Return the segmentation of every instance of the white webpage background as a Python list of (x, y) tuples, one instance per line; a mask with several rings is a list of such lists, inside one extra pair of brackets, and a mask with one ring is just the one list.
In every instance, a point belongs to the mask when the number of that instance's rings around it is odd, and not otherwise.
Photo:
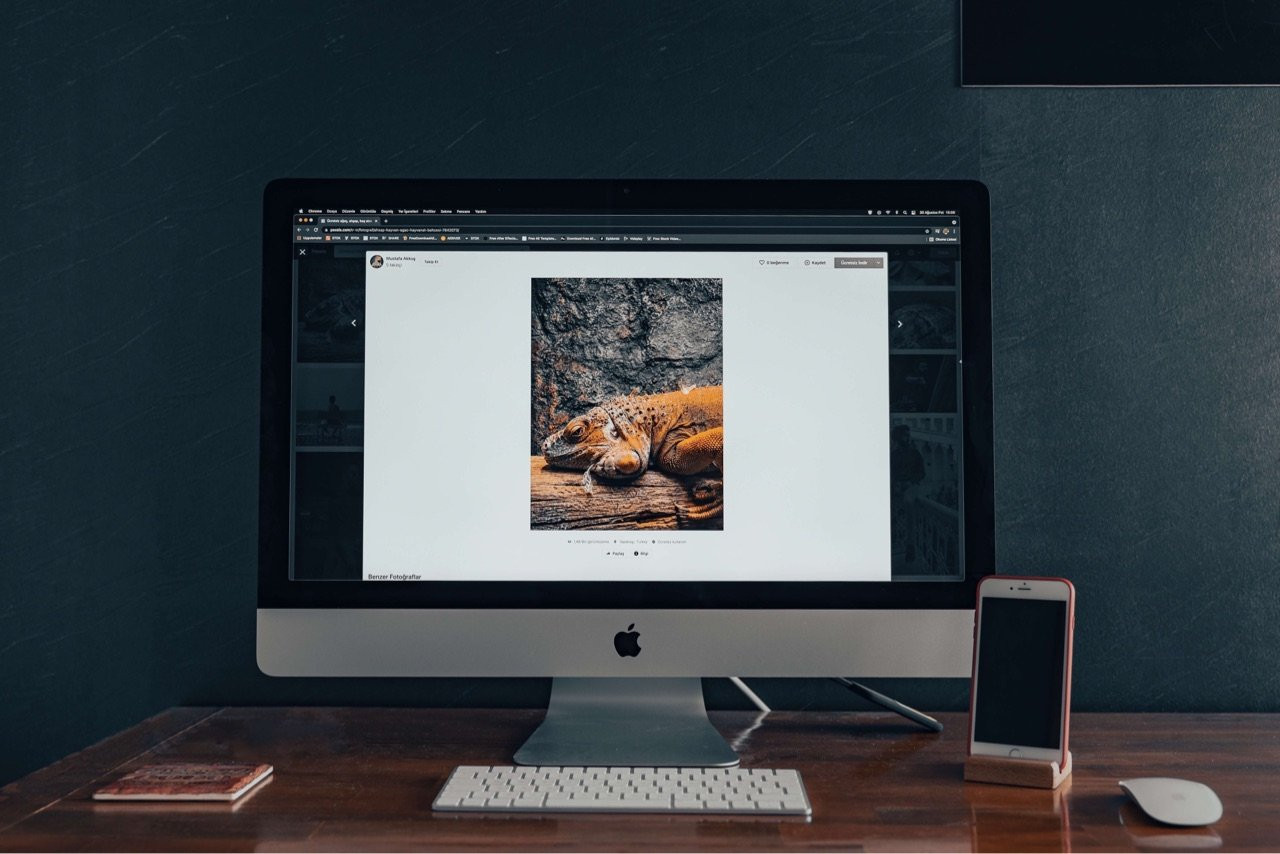
[[(378, 270), (366, 265), (366, 330), (363, 565), (365, 579), (417, 573), (425, 580), (600, 580), (655, 581), (890, 580), (887, 256), (883, 253), (841, 253), (842, 257), (885, 258), (880, 269), (834, 269), (834, 253), (470, 251), (391, 252)], [(531, 278), (668, 277), (722, 279), (725, 446), (724, 531), (531, 531), (528, 469), (531, 371)], [(649, 556), (606, 556), (613, 538), (644, 543)]]

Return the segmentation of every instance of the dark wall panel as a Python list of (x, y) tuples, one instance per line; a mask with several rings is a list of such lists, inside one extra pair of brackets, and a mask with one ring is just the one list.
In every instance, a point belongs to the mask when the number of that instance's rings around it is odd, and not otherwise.
[[(187, 702), (529, 705), (546, 702), (544, 680), (267, 680), (253, 663), (260, 188), (274, 176), (981, 177), (992, 186), (995, 268), (998, 557), (1006, 570), (1067, 573), (1080, 583), (1077, 708), (1280, 709), (1280, 674), (1264, 658), (1280, 641), (1272, 578), (1279, 563), (1276, 430), (1278, 253), (1266, 236), (1278, 228), (1280, 99), (1271, 90), (1071, 93), (959, 90), (956, 8), (950, 3), (729, 3), (664, 5), (503, 3), (231, 3), (8, 5), (0, 38), (0, 208), (3, 212), (0, 325), (0, 780), (12, 778), (171, 704)], [(763, 680), (760, 690), (779, 707), (856, 705), (841, 689), (819, 681)], [(891, 685), (908, 703), (960, 708), (966, 687), (955, 681)], [(720, 682), (709, 685), (713, 704), (741, 702)]]
[(1036, 2), (1021, 0), (962, 0), (962, 75), (965, 85), (1280, 85), (1280, 0), (1083, 0)]
[(1077, 704), (1098, 709), (1280, 709), (1280, 676), (1271, 653), (1280, 637), (1280, 592), (1275, 587), (1280, 548), (1280, 452), (1271, 439), (1280, 421), (1280, 252), (1272, 239), (1280, 223), (1280, 151), (1268, 140), (1280, 132), (1280, 90), (1006, 91), (984, 98), (983, 170), (993, 198), (993, 314), (996, 400), (997, 552), (1002, 567), (1071, 576), (1081, 590), (1077, 620)]

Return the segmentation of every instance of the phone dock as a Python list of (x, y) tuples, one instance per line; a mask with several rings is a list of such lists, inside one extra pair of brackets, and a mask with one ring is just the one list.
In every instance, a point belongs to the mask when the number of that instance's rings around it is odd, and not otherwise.
[(1000, 757), (984, 755), (970, 755), (966, 760), (964, 768), (964, 780), (972, 782), (982, 782), (1056, 790), (1072, 773), (1072, 754), (1068, 750), (1064, 764), (1060, 769), (1058, 760), (1047, 760)]

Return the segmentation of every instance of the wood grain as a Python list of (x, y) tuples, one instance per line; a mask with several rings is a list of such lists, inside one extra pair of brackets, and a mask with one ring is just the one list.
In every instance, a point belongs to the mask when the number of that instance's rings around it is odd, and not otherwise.
[[(1280, 771), (1280, 715), (1078, 714), (1072, 722), (1074, 774), (1058, 791), (1046, 791), (964, 782), (965, 715), (939, 714), (947, 729), (939, 735), (919, 731), (892, 715), (877, 713), (773, 713), (762, 719), (745, 712), (711, 713), (715, 724), (740, 752), (745, 767), (799, 768), (814, 806), (813, 820), (672, 816), (573, 816), (433, 815), (429, 804), (456, 764), (508, 764), (513, 751), (541, 720), (540, 710), (333, 708), (225, 708), (120, 764), (112, 757), (73, 756), (39, 773), (79, 780), (63, 797), (41, 804), (0, 834), (0, 850), (262, 850), (271, 851), (440, 850), (974, 850), (981, 851), (1187, 849), (1274, 850), (1280, 838), (1280, 797), (1273, 782)], [(179, 759), (265, 761), (276, 765), (275, 779), (237, 805), (104, 804), (90, 800), (94, 782), (148, 762)], [(1183, 776), (1214, 787), (1224, 803), (1224, 818), (1208, 829), (1156, 827), (1130, 805), (1115, 781), (1134, 776)], [(167, 720), (162, 716), (129, 731), (141, 744)]]
[(591, 493), (585, 490), (582, 472), (549, 468), (541, 456), (530, 456), (531, 507), (531, 525), (535, 528), (609, 530), (672, 529), (679, 527), (675, 508), (692, 506), (684, 480), (651, 469), (635, 481), (614, 485), (594, 478)]
[(1045, 789), (1056, 789), (1071, 775), (1072, 755), (1068, 751), (1063, 770), (1059, 770), (1057, 760), (1018, 759), (974, 754), (967, 757), (964, 766), (964, 779), (968, 781)]
[(0, 832), (26, 816), (62, 798), (83, 784), (86, 774), (100, 774), (128, 764), (133, 767), (132, 761), (163, 742), (215, 713), (218, 709), (206, 707), (177, 707), (165, 711), (51, 765), (30, 774), (0, 789)]

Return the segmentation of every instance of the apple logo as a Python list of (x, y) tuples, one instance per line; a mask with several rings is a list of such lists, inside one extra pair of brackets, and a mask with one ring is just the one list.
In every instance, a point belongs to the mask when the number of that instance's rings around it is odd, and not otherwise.
[(627, 627), (627, 631), (621, 631), (616, 634), (614, 638), (614, 646), (619, 656), (624, 657), (637, 657), (642, 648), (638, 645), (639, 632), (633, 631), (634, 627), (634, 623)]

